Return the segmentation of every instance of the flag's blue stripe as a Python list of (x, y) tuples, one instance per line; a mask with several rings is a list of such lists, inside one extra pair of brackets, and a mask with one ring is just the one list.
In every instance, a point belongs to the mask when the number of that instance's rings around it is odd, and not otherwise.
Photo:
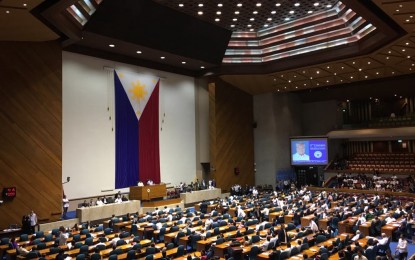
[(115, 71), (114, 74), (115, 96), (115, 167), (115, 188), (118, 189), (132, 186), (136, 186), (139, 178), (139, 169), (138, 132), (138, 120), (122, 85)]

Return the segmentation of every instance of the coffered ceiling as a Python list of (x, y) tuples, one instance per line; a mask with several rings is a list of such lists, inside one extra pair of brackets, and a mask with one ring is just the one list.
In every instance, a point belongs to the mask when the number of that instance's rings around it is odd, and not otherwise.
[(330, 88), (352, 83), (377, 80), (384, 78), (406, 76), (415, 72), (415, 1), (403, 0), (377, 0), (367, 1), (345, 0), (259, 0), (255, 1), (247, 0), (123, 0), (45, 0), (0, 0), (0, 41), (42, 41), (60, 39), (65, 50), (197, 77), (217, 76), (251, 94), (274, 92), (301, 91), (318, 88)]

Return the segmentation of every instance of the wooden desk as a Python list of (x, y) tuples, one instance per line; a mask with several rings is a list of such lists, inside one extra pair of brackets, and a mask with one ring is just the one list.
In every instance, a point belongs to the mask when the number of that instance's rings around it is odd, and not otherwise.
[(162, 198), (167, 196), (166, 184), (155, 184), (157, 185), (136, 186), (134, 186), (130, 187), (130, 191), (129, 196), (130, 200), (150, 200), (156, 198)]
[(291, 214), (286, 214), (288, 215), (284, 215), (284, 222), (285, 224), (289, 223), (293, 221), (293, 216), (295, 215)]
[(113, 214), (117, 216), (124, 215), (128, 213), (133, 213), (137, 212), (140, 208), (141, 203), (137, 200), (132, 200), (120, 203), (115, 203), (107, 204), (100, 206), (85, 207), (76, 209), (76, 215), (80, 222), (93, 221), (112, 217)]
[(313, 218), (314, 220), (314, 214), (310, 214), (310, 215), (305, 216), (301, 218), (301, 225), (302, 227), (309, 226), (310, 223)]
[(216, 198), (220, 198), (221, 194), (221, 189), (219, 188), (213, 188), (215, 189), (210, 189), (195, 191), (183, 193), (180, 193), (180, 197), (184, 202), (186, 204), (194, 203), (206, 200), (206, 201), (216, 199)]

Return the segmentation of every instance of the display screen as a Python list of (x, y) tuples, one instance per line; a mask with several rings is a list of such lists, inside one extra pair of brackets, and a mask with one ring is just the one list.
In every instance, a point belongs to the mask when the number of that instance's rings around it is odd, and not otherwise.
[(3, 190), (2, 194), (4, 199), (11, 198), (17, 197), (16, 196), (16, 187), (6, 187), (8, 188), (3, 188)]
[(326, 165), (328, 162), (328, 145), (327, 138), (309, 138), (303, 137), (305, 138), (290, 138), (291, 156), (291, 165), (297, 165), (295, 166), (306, 165)]

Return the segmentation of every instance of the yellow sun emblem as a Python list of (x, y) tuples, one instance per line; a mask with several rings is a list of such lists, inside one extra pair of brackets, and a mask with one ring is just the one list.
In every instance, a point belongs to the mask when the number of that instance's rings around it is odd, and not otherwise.
[(145, 99), (145, 97), (148, 93), (145, 89), (145, 85), (140, 83), (140, 81), (137, 81), (132, 83), (133, 88), (132, 88), (129, 90), (132, 94), (132, 98), (138, 102), (139, 104), (140, 102), (140, 101)]

